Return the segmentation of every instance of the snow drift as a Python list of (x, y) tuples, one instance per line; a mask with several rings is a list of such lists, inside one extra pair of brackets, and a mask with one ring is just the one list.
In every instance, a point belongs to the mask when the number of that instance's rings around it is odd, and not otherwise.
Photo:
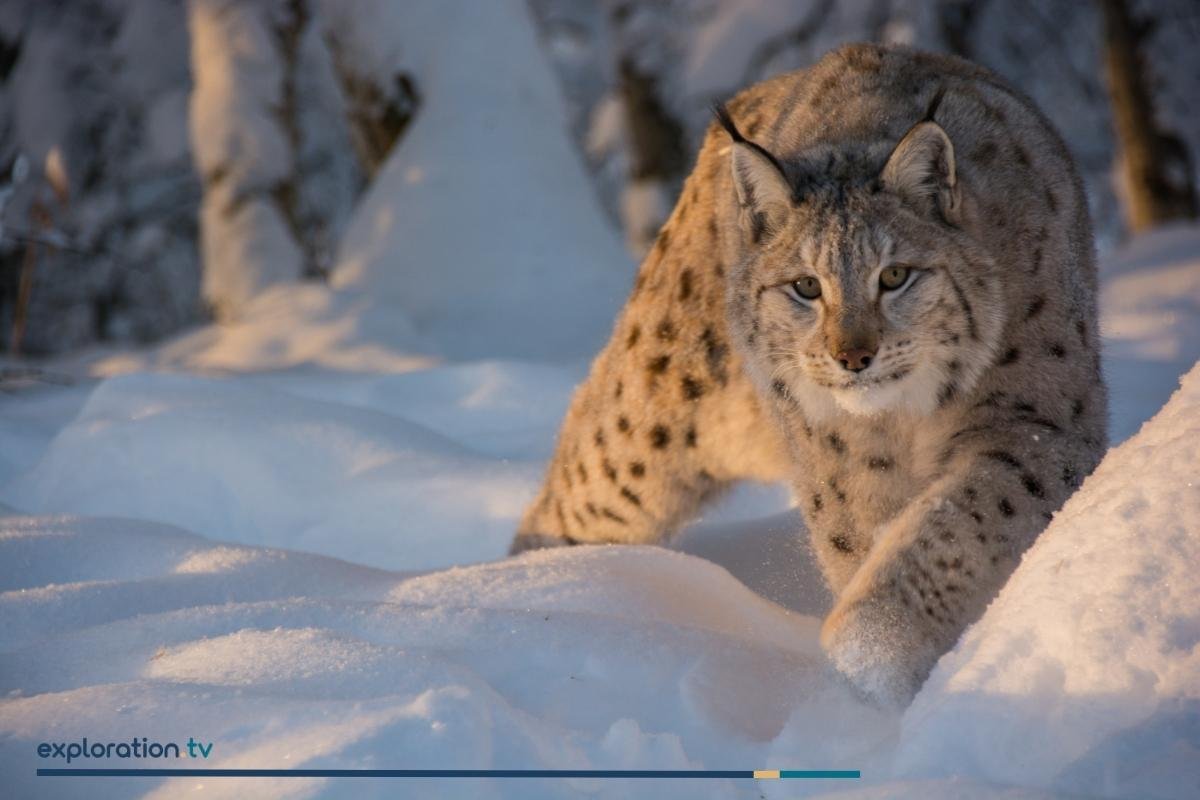
[(956, 650), (943, 659), (906, 716), (897, 765), (902, 774), (969, 772), (990, 780), (1116, 797), (1183, 797), (1200, 795), (1200, 576), (1195, 569), (1200, 562), (1200, 367), (1195, 367), (1168, 405), (1132, 439), (1110, 453), (1039, 539), (984, 617), (966, 633)]
[[(535, 553), (517, 559), (413, 576), (296, 552), (216, 542), (162, 524), (109, 518), (11, 517), (0, 520), (0, 730), (0, 767), (18, 794), (75, 795), (84, 785), (33, 778), (29, 765), (37, 742), (88, 735), (96, 739), (194, 737), (216, 743), (210, 766), (367, 768), (425, 765), (465, 768), (861, 768), (865, 785), (854, 787), (725, 782), (658, 784), (586, 781), (439, 783), (414, 788), (450, 797), (715, 797), (794, 796), (799, 789), (833, 797), (1049, 797), (1061, 792), (1110, 797), (1190, 797), (1196, 788), (1197, 688), (1200, 684), (1200, 535), (1196, 466), (1200, 461), (1200, 366), (1162, 412), (1108, 458), (1052, 523), (987, 613), (947, 656), (903, 719), (862, 706), (830, 671), (815, 642), (820, 618), (788, 611), (757, 596), (720, 567), (696, 557), (650, 547), (585, 547)], [(347, 787), (334, 781), (204, 781), (204, 792), (218, 796), (344, 796)], [(117, 780), (85, 786), (87, 796), (174, 796), (198, 785), (183, 779), (151, 783)], [(397, 790), (385, 780), (355, 782), (355, 796), (385, 796)], [(1128, 475), (1154, 475), (1153, 483), (1130, 481)]]
[[(699, 559), (655, 548), (591, 548), (536, 554), (520, 561), (458, 569), (414, 579), (316, 556), (210, 542), (161, 525), (123, 520), (42, 517), (5, 519), (0, 537), (1, 685), (7, 697), (0, 705), (0, 766), (19, 794), (79, 792), (80, 784), (39, 782), (25, 766), (38, 741), (82, 735), (118, 739), (132, 735), (197, 736), (216, 743), (211, 766), (372, 766), (421, 763), (464, 768), (499, 766), (694, 768), (707, 764), (756, 763), (762, 746), (785, 724), (790, 709), (824, 692), (845, 703), (849, 694), (830, 683), (815, 652), (816, 619), (788, 613), (753, 594), (721, 569)], [(569, 797), (580, 791), (616, 798), (637, 790), (627, 783), (438, 783), (437, 796)], [(341, 796), (346, 787), (305, 781), (207, 783), (216, 796)], [(171, 796), (195, 786), (184, 780), (159, 785), (118, 781), (87, 787), (88, 796)], [(355, 782), (355, 796), (394, 796), (394, 782)], [(696, 786), (655, 788), (657, 796), (695, 796)], [(724, 785), (709, 796), (738, 796), (734, 785)]]
[(77, 418), (54, 437), (40, 463), (0, 490), (0, 499), (26, 511), (122, 516), (174, 524), (202, 534), (253, 543), (292, 547), (395, 568), (422, 569), (503, 556), (519, 515), (540, 480), (540, 465), (577, 374), (574, 370), (492, 363), (373, 378), (307, 379), (301, 375), (224, 380), (167, 374), (138, 374), (106, 380), (88, 397)]

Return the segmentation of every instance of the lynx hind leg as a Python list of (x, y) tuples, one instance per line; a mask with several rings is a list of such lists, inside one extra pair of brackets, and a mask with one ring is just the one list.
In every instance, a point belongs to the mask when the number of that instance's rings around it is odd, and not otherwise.
[(785, 476), (786, 458), (774, 426), (769, 423), (731, 345), (726, 325), (724, 273), (711, 202), (694, 173), (672, 217), (644, 262), (634, 290), (606, 348), (595, 361), (588, 379), (576, 392), (560, 432), (557, 447), (538, 496), (525, 513), (512, 546), (512, 552), (555, 544), (659, 542), (697, 512), (704, 501), (736, 479), (780, 480)]
[[(658, 348), (628, 348), (628, 329), (600, 356), (587, 381), (577, 392), (561, 430), (559, 442), (538, 496), (526, 511), (510, 552), (550, 546), (586, 543), (655, 543), (664, 539), (732, 481), (741, 478), (773, 480), (784, 477), (783, 451), (765, 423), (752, 389), (730, 354), (724, 358), (725, 371), (720, 377), (688, 367), (689, 359), (678, 351), (658, 354)], [(659, 360), (679, 362), (680, 370), (658, 369)]]

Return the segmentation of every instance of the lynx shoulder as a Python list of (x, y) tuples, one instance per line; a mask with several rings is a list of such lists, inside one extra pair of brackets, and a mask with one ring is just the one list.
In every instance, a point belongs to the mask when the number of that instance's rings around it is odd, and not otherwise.
[(521, 522), (513, 551), (544, 545), (660, 542), (729, 482), (745, 478), (789, 481), (836, 603), (823, 628), (822, 643), (835, 665), (863, 691), (883, 703), (907, 703), (937, 659), (984, 609), (1052, 515), (1098, 462), (1106, 447), (1106, 394), (1100, 369), (1092, 231), (1080, 181), (1064, 144), (1033, 104), (990, 72), (959, 59), (860, 44), (835, 51), (812, 67), (749, 88), (733, 99), (712, 125), (676, 207), (644, 262), (611, 338), (572, 400), (542, 489)]

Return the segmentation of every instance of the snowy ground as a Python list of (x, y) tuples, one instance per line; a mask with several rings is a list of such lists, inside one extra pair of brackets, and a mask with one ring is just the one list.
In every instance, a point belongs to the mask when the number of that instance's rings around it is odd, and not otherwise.
[[(795, 796), (804, 791), (839, 797), (1192, 797), (1200, 786), (1200, 485), (1200, 367), (1143, 431), (1116, 450), (1052, 524), (985, 617), (945, 659), (908, 713), (894, 717), (861, 705), (829, 672), (815, 642), (826, 599), (780, 488), (748, 488), (679, 539), (677, 548), (578, 548), (500, 561), (519, 511), (534, 490), (572, 386), (586, 365), (515, 360), (437, 361), (331, 340), (295, 361), (279, 347), (280, 368), (217, 369), (215, 353), (272, 353), (261, 337), (312, 340), (315, 322), (296, 319), (273, 327), (204, 331), (149, 354), (126, 354), (101, 362), (99, 369), (140, 371), (66, 386), (24, 388), (0, 399), (0, 499), (14, 514), (0, 521), (0, 771), (20, 795), (172, 797), (200, 786), (195, 780), (75, 782), (33, 777), (41, 741), (153, 739), (214, 742), (210, 766), (366, 768), (858, 768), (865, 776), (857, 785), (733, 782), (639, 784), (595, 781), (424, 783), (415, 792), (460, 797)], [(1180, 229), (1143, 240), (1105, 264), (1105, 333), (1118, 439), (1156, 413), (1200, 352), (1200, 231)], [(288, 781), (203, 781), (209, 796), (381, 796), (398, 790), (384, 781)]]
[[(1104, 263), (1104, 327), (1116, 447), (1035, 545), (996, 602), (939, 666), (908, 712), (894, 716), (863, 705), (829, 672), (815, 639), (827, 599), (783, 489), (747, 486), (681, 536), (672, 548), (575, 548), (502, 559), (520, 509), (533, 494), (571, 390), (587, 369), (581, 355), (598, 346), (631, 277), (557, 126), (528, 124), (559, 102), (531, 43), (510, 32), (518, 52), (501, 57), (480, 91), (501, 93), (496, 105), (529, 103), (524, 129), (503, 131), (512, 109), (460, 136), (434, 137), (414, 127), (413, 147), (391, 161), (353, 225), (333, 287), (280, 287), (261, 296), (245, 324), (195, 332), (152, 351), (119, 353), (48, 366), (65, 384), (4, 382), (0, 403), (0, 559), (0, 782), (7, 796), (171, 797), (202, 790), (205, 796), (671, 797), (1006, 798), (1091, 797), (1184, 798), (1200, 796), (1200, 438), (1200, 229), (1170, 229), (1136, 242)], [(37, 744), (86, 738), (97, 740), (208, 741), (214, 747), (203, 767), (862, 769), (862, 782), (418, 781), (37, 779)], [(447, 243), (427, 234), (453, 229), (460, 206), (411, 213), (420, 181), (447, 182), (436, 194), (483, 192), (528, 172), (537, 192), (576, 198), (529, 213), (516, 198), (466, 209), (473, 225), (503, 228), (505, 259), (489, 253), (487, 281), (476, 282), (464, 265), (490, 241), (482, 234)], [(570, 260), (540, 315), (526, 313), (521, 299), (540, 296), (551, 228), (555, 257)], [(421, 314), (398, 312), (410, 276), (422, 279)], [(99, 759), (71, 766), (175, 766), (168, 762)], [(503, 139), (509, 160), (485, 166), (493, 137)], [(474, 329), (469, 311), (495, 301)], [(577, 259), (569, 243), (589, 243)]]

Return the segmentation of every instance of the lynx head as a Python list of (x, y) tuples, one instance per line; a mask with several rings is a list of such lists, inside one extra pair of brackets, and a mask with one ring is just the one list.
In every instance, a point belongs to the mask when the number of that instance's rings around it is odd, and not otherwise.
[(857, 414), (896, 412), (927, 414), (969, 392), (992, 359), (1003, 322), (1001, 287), (994, 262), (967, 231), (974, 207), (957, 178), (953, 144), (930, 113), (897, 142), (810, 150), (783, 163), (762, 147), (743, 138), (722, 108), (718, 116), (733, 139), (730, 157), (739, 210), (739, 256), (729, 278), (727, 308), (733, 333), (761, 390), (769, 388), (798, 402), (810, 418), (819, 419), (840, 409)]

